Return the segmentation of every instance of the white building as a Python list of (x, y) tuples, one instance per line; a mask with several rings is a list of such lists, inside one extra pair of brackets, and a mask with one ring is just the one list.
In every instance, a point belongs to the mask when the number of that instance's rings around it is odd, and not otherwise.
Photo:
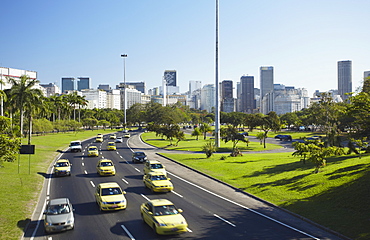
[[(127, 97), (126, 95), (127, 102), (126, 109), (128, 109), (133, 105), (136, 103), (141, 103), (141, 99), (143, 94), (142, 92), (137, 90), (138, 89), (127, 88), (126, 91)], [(123, 100), (122, 102), (124, 105), (123, 93), (124, 92), (121, 92), (121, 96)], [(121, 105), (121, 109), (124, 109), (124, 107), (125, 106)]]
[(107, 108), (107, 92), (103, 90), (95, 89), (84, 89), (80, 92), (82, 92), (82, 94), (88, 102), (87, 109), (94, 109), (92, 108), (102, 109)]
[(213, 108), (215, 108), (216, 99), (215, 98), (215, 88), (214, 84), (207, 84), (205, 85), (204, 85), (201, 91), (201, 104), (200, 109), (203, 110), (207, 110), (208, 112), (212, 112)]
[(121, 101), (120, 90), (117, 89), (107, 90), (107, 108), (112, 109), (116, 109), (121, 110)]
[(287, 87), (284, 89), (280, 88), (276, 89), (272, 92), (265, 94), (265, 96), (262, 100), (261, 105), (261, 110), (263, 114), (267, 114), (272, 111), (276, 112), (277, 115), (284, 114), (290, 112), (300, 111), (301, 110), (308, 107), (310, 103), (310, 99), (308, 95), (308, 91), (304, 88), (300, 89), (295, 89), (292, 87)]
[(57, 85), (53, 83), (48, 83), (50, 84), (40, 84), (40, 86), (42, 86), (46, 91), (46, 95), (44, 96), (49, 97), (55, 95), (59, 95), (61, 94), (61, 90)]

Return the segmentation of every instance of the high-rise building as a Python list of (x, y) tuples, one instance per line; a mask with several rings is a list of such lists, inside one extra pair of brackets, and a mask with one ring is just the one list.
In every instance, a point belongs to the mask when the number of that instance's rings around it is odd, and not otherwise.
[(338, 92), (342, 99), (345, 100), (350, 96), (345, 94), (348, 93), (352, 92), (352, 63), (350, 60), (346, 60), (344, 61), (338, 61)]
[(164, 78), (166, 81), (166, 85), (169, 86), (177, 86), (177, 77), (176, 70), (165, 70), (164, 74)]
[(263, 66), (261, 67), (260, 68), (260, 92), (261, 90), (260, 98), (262, 99), (265, 95), (266, 94), (273, 91), (274, 89), (273, 84), (274, 86), (274, 80), (273, 67), (271, 66)]
[(215, 93), (215, 88), (214, 84), (207, 84), (205, 85), (204, 85), (201, 91), (201, 104), (200, 108), (201, 110), (205, 110), (209, 112), (213, 112), (212, 111), (215, 107), (216, 102)]
[(135, 86), (133, 87), (139, 91), (144, 94), (146, 93), (146, 89), (145, 82), (126, 82), (127, 85)]
[(194, 91), (202, 88), (202, 84), (201, 81), (198, 81), (193, 80), (189, 81), (189, 96), (191, 96), (193, 92)]
[(78, 79), (77, 86), (77, 90), (80, 91), (83, 89), (90, 89), (91, 85), (91, 79), (88, 77), (78, 77), (79, 81)]
[(221, 99), (232, 98), (233, 98), (233, 81), (231, 80), (225, 80), (221, 82)]
[(75, 78), (73, 77), (63, 77), (61, 81), (62, 81), (62, 93), (64, 93), (68, 91), (73, 91), (75, 90), (75, 86), (74, 84)]
[(248, 113), (252, 113), (255, 108), (254, 88), (254, 77), (252, 76), (242, 76), (240, 79), (240, 99), (241, 99), (240, 103), (240, 107), (239, 111), (242, 112)]

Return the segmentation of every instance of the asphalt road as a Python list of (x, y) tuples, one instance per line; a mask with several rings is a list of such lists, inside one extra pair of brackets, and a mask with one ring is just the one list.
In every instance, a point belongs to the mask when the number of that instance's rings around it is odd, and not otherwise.
[[(117, 151), (106, 151), (108, 136), (104, 136), (104, 143), (96, 143), (91, 139), (83, 142), (83, 151), (79, 153), (72, 153), (68, 151), (61, 153), (60, 158), (68, 158), (72, 164), (72, 177), (55, 177), (48, 172), (44, 174), (45, 178), (44, 189), (41, 195), (39, 203), (33, 215), (32, 220), (23, 238), (28, 239), (134, 239), (142, 240), (159, 239), (251, 239), (344, 239), (339, 236), (318, 225), (292, 214), (264, 201), (172, 161), (158, 155), (161, 151), (142, 142), (138, 132), (132, 132), (130, 139), (125, 139), (123, 143), (117, 143)], [(189, 225), (187, 233), (171, 236), (160, 236), (155, 234), (152, 229), (141, 220), (139, 206), (148, 199), (155, 199), (157, 198), (165, 198), (170, 200), (179, 208), (184, 210), (183, 214)], [(71, 201), (75, 209), (75, 230), (51, 234), (45, 234), (43, 224), (43, 209), (46, 198), (58, 198), (67, 196)], [(132, 151), (140, 151), (145, 151), (150, 159), (160, 160), (165, 166), (174, 185), (174, 191), (170, 193), (152, 193), (149, 189), (145, 188), (142, 180), (143, 174), (143, 164), (132, 164), (131, 159)], [(100, 212), (94, 198), (95, 186), (102, 182), (116, 181), (127, 192), (126, 197), (129, 205), (126, 210), (110, 212)], [(117, 171), (116, 176), (100, 177), (96, 172), (96, 162), (103, 157), (114, 161)], [(99, 157), (87, 157), (87, 148), (91, 145), (99, 146), (100, 152)], [(118, 132), (118, 136), (123, 134)]]

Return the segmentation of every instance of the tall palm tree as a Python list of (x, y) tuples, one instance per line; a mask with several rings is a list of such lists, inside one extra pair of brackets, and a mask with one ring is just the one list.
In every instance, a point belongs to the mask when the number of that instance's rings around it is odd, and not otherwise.
[(37, 89), (33, 88), (39, 81), (35, 79), (30, 79), (30, 77), (26, 75), (22, 75), (19, 80), (17, 78), (17, 80), (13, 78), (8, 78), (9, 82), (12, 86), (10, 90), (10, 99), (8, 100), (12, 101), (19, 110), (20, 120), (19, 119), (20, 129), (20, 133), (22, 137), (23, 132), (23, 128), (24, 116), (25, 107), (31, 107), (32, 105), (32, 101), (34, 101), (35, 97), (35, 95), (42, 95), (41, 89)]

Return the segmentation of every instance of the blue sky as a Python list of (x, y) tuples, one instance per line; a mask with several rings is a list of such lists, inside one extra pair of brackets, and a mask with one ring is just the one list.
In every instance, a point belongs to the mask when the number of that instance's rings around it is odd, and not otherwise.
[[(181, 92), (188, 91), (188, 80), (199, 80), (204, 84), (215, 83), (215, 0), (112, 0), (108, 1), (94, 0), (85, 1), (75, 0), (52, 1), (48, 0), (2, 0), (0, 19), (1, 32), (0, 43), (0, 66), (37, 71), (39, 80), (43, 83), (57, 82), (59, 86), (61, 77), (70, 76), (89, 76), (92, 80), (92, 87), (96, 89), (99, 84), (108, 84), (112, 87), (123, 81), (123, 61), (120, 55), (124, 53), (128, 54), (126, 61), (126, 81), (145, 81), (148, 89), (161, 85), (164, 70), (177, 70), (178, 82)], [(295, 0), (220, 0), (220, 80), (234, 80), (234, 87), (243, 75), (255, 76), (255, 87), (259, 87), (259, 66), (274, 66), (274, 82), (298, 88), (307, 88), (311, 96), (314, 90), (326, 91), (337, 88), (337, 60), (352, 60), (353, 91), (361, 85), (364, 71), (370, 70), (370, 45), (369, 18), (370, 0), (313, 0), (309, 1)]]

